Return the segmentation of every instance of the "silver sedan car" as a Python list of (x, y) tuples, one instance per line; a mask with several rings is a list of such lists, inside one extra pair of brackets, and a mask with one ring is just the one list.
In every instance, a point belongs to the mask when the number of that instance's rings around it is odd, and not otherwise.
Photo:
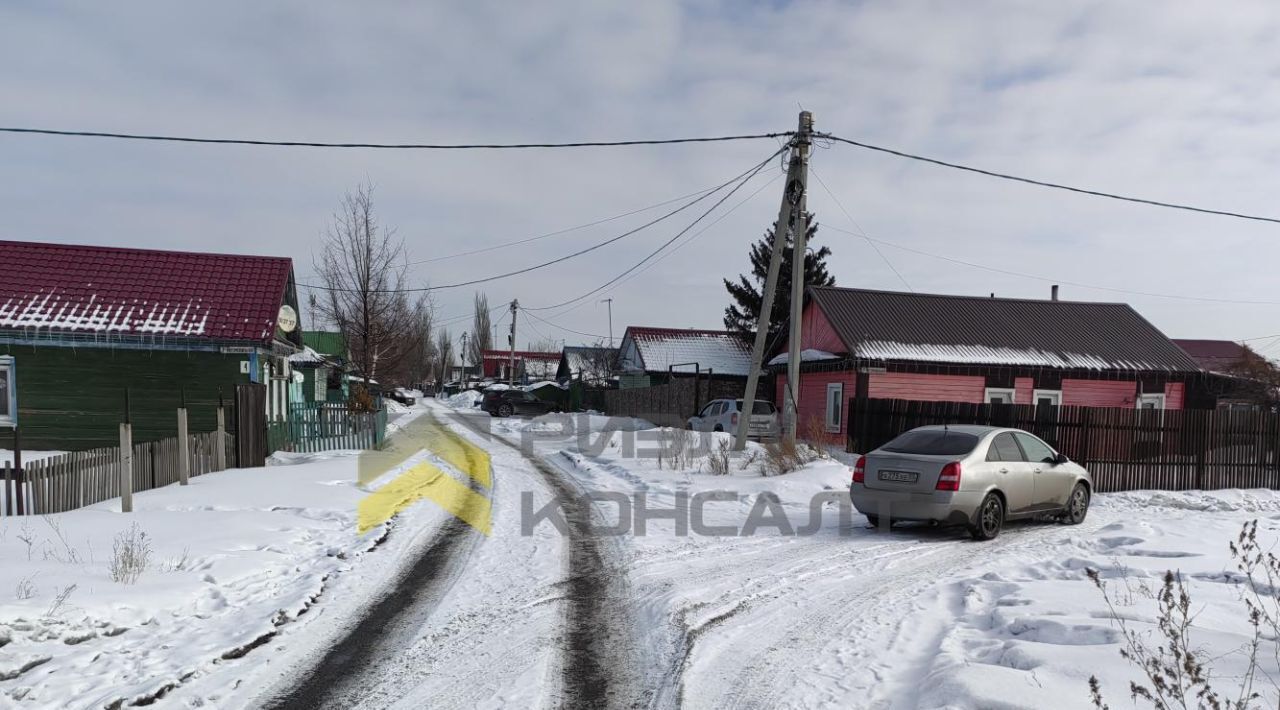
[(1006, 520), (1050, 515), (1072, 525), (1084, 521), (1094, 487), (1089, 472), (1033, 435), (1021, 430), (986, 426), (924, 426), (907, 432), (856, 461), (849, 494), (855, 507), (874, 525), (899, 521), (923, 521), (966, 526), (975, 539), (986, 540), (998, 536)]

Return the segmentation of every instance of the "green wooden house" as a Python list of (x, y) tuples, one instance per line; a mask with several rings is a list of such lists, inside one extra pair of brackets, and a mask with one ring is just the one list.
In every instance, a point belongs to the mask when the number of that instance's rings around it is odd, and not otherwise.
[[(236, 385), (257, 381), (268, 386), (268, 418), (287, 413), (296, 376), (287, 358), (302, 348), (292, 263), (289, 258), (212, 254), (0, 241), (0, 354), (15, 358), (18, 421), (25, 449), (75, 450), (116, 445), (127, 394), (135, 441), (155, 440), (176, 435), (176, 410), (185, 398), (193, 432), (215, 429), (215, 408), (221, 397), (231, 403)], [(0, 448), (7, 433), (0, 429)]]

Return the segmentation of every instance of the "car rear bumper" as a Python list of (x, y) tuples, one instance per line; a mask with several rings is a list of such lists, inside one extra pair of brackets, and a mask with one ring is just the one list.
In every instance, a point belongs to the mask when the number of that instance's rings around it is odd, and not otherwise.
[(918, 493), (869, 489), (861, 484), (853, 484), (850, 489), (850, 498), (855, 508), (864, 515), (877, 516), (883, 519), (911, 521), (928, 521), (951, 525), (967, 525), (972, 523), (982, 499), (982, 494), (977, 492), (924, 492)]

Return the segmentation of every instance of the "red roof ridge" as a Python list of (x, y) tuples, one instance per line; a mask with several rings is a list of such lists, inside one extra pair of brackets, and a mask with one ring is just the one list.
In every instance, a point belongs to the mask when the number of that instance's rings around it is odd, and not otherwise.
[(127, 253), (161, 255), (177, 255), (241, 259), (270, 260), (292, 262), (291, 257), (283, 256), (241, 254), (220, 252), (205, 252), (182, 250), (171, 250), (154, 248), (124, 247), (105, 245), (55, 243), (0, 239), (0, 247), (8, 246), (37, 247), (43, 249), (67, 249), (100, 251), (116, 253)]

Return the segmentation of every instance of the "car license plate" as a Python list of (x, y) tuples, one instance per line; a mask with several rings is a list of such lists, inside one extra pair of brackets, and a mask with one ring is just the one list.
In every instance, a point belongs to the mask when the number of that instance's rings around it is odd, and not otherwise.
[(918, 473), (912, 472), (884, 470), (879, 472), (878, 476), (880, 480), (885, 481), (908, 483), (913, 483), (917, 481)]

